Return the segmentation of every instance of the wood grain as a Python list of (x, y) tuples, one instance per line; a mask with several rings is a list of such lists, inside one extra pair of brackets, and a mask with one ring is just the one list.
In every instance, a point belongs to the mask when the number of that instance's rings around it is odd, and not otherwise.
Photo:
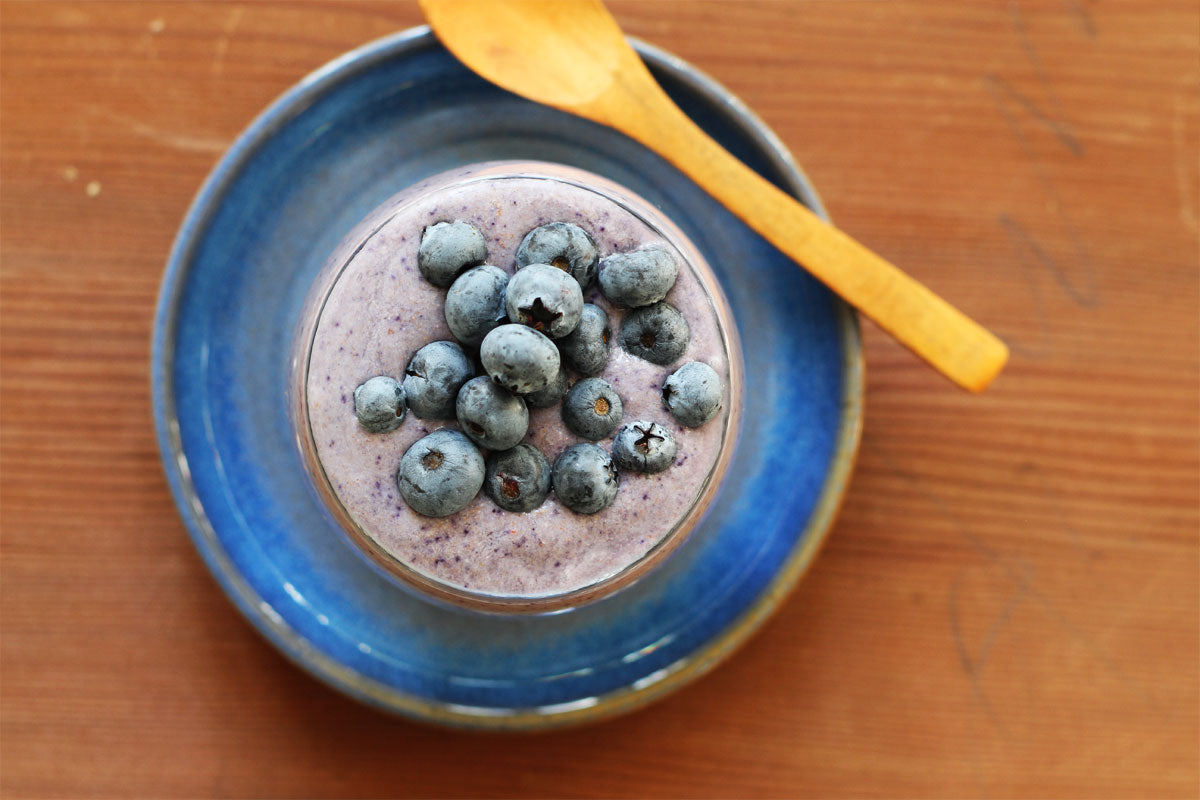
[(815, 569), (764, 632), (717, 672), (650, 709), (590, 728), (536, 737), (463, 736), (389, 718), (342, 698), (288, 665), (235, 614), (191, 548), (164, 485), (151, 432), (147, 365), (152, 307), (167, 250), (194, 192), (223, 149), (263, 106), (306, 73), (351, 47), (420, 21), (415, 3), (2, 3), (0, 14), (0, 789), (4, 797), (378, 797), (1196, 797), (1200, 792), (1200, 559), (1200, 414), (1200, 12), (1193, 1), (922, 2), (611, 3), (624, 28), (695, 63), (743, 97), (781, 136), (816, 182), (839, 225), (1008, 340), (1014, 358), (985, 396), (960, 394), (878, 330), (865, 325), (868, 374), (866, 430), (856, 475), (839, 522)]

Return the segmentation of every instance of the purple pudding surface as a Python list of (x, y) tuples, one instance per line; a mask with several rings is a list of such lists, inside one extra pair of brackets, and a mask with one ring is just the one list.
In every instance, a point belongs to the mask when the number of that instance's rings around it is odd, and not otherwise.
[[(694, 251), (658, 213), (629, 194), (614, 200), (610, 183), (600, 189), (555, 177), (501, 174), (495, 168), (460, 172), (454, 181), (415, 187), (389, 200), (363, 221), (331, 257), (324, 303), (310, 301), (311, 351), (302, 381), (312, 445), (330, 491), (357, 529), (390, 556), (431, 580), (481, 595), (531, 597), (557, 596), (596, 584), (636, 563), (685, 521), (692, 522), (723, 452), (733, 444), (732, 417), (739, 387), (731, 384), (730, 337), (723, 332), (717, 309), (724, 302), (710, 296)], [(402, 455), (416, 440), (438, 428), (457, 428), (456, 421), (422, 420), (409, 413), (397, 431), (369, 434), (356, 423), (353, 389), (376, 374), (401, 378), (412, 353), (432, 340), (453, 340), (443, 315), (445, 292), (422, 279), (415, 262), (423, 229), (437, 221), (466, 220), (485, 234), (489, 263), (513, 274), (516, 249), (527, 232), (545, 222), (571, 221), (591, 233), (602, 256), (652, 243), (667, 244), (678, 256), (681, 271), (666, 300), (684, 313), (692, 333), (686, 352), (676, 363), (661, 367), (622, 351), (616, 338), (624, 312), (608, 303), (593, 283), (583, 298), (608, 312), (612, 331), (610, 359), (600, 376), (612, 384), (624, 402), (624, 421), (653, 420), (673, 431), (678, 447), (674, 466), (657, 475), (622, 472), (614, 505), (594, 515), (577, 515), (551, 496), (532, 513), (502, 511), (482, 492), (461, 512), (439, 519), (420, 516), (405, 505), (396, 486), (396, 471)], [(713, 366), (725, 385), (725, 399), (719, 416), (697, 430), (679, 426), (663, 406), (660, 393), (664, 379), (681, 364), (695, 359)], [(558, 406), (531, 410), (527, 438), (552, 462), (564, 448), (583, 440), (566, 430)], [(596, 443), (610, 450), (611, 437)]]

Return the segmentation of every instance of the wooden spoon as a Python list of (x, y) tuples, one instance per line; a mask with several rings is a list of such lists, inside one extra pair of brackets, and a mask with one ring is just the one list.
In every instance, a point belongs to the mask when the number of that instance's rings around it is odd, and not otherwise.
[(668, 160), (761, 235), (954, 382), (971, 391), (982, 391), (1006, 363), (1008, 351), (1003, 342), (893, 265), (821, 219), (724, 150), (674, 104), (660, 88), (600, 0), (421, 0), (422, 9), (441, 42), (470, 69), (508, 91), (620, 130)]

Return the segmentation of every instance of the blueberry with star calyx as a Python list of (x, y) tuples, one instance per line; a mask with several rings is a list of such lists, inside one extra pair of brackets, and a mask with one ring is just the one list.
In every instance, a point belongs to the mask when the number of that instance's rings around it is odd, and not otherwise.
[(458, 344), (448, 341), (435, 341), (419, 349), (410, 361), (406, 369), (403, 387), (409, 409), (418, 417), (425, 419), (453, 419), (455, 415), (455, 403), (460, 387), (475, 374), (473, 364)]
[(511, 449), (493, 453), (487, 457), (484, 491), (499, 507), (511, 512), (528, 512), (540, 506), (549, 493), (551, 481), (551, 469), (548, 460), (536, 447), (527, 443), (522, 443)]
[(549, 385), (538, 391), (522, 395), (528, 407), (533, 408), (548, 408), (558, 403), (566, 392), (568, 388), (568, 376), (565, 368), (560, 365), (559, 371)]
[(565, 395), (562, 405), (562, 417), (568, 429), (579, 436), (594, 441), (601, 439), (609, 435), (621, 421), (623, 414), (623, 404), (615, 389), (605, 380), (598, 378), (586, 378), (575, 383)]
[(426, 228), (423, 233), (419, 247), (417, 262), (419, 271), (429, 283), (442, 288), (449, 287), (460, 273), (470, 267), (483, 264), (487, 257), (487, 243), (482, 233), (471, 224), (461, 221), (439, 222)]
[(593, 514), (611, 505), (615, 499), (619, 488), (619, 479), (616, 467), (612, 459), (604, 449), (595, 444), (581, 443), (572, 446), (563, 451), (554, 462), (552, 470), (552, 485), (559, 500), (570, 509), (580, 514)]
[(561, 338), (575, 329), (579, 322), (584, 304), (580, 287), (568, 274), (551, 266), (543, 264), (531, 264), (519, 270), (509, 281), (505, 291), (505, 307), (510, 321), (528, 326), (554, 339)]
[(553, 342), (543, 334), (531, 328), (516, 324), (506, 324), (497, 327), (486, 335), (480, 347), (481, 362), (490, 377), (499, 384), (515, 394), (530, 394), (546, 388), (555, 380), (561, 365), (560, 355)]
[(468, 270), (458, 277), (447, 292), (444, 309), (445, 320), (452, 333), (462, 344), (477, 348), (489, 331), (506, 321), (505, 291), (509, 278), (508, 274), (496, 266), (484, 265)]
[(466, 382), (459, 391), (456, 403), (457, 418), (462, 431), (480, 446), (490, 450), (507, 450), (520, 442), (528, 429), (529, 415), (524, 401), (496, 383), (486, 376), (479, 376)]
[(600, 261), (598, 277), (600, 288), (605, 297), (617, 306), (631, 308), (646, 306), (663, 300), (676, 281), (678, 270), (678, 265), (674, 256), (666, 246), (659, 244), (651, 244), (629, 252), (611, 254)]
[(682, 425), (693, 428), (702, 426), (716, 416), (721, 407), (723, 388), (719, 376), (711, 366), (702, 362), (692, 361), (681, 366), (666, 379), (662, 391), (663, 402), (674, 418)]
[(620, 334), (621, 345), (627, 352), (656, 364), (667, 365), (678, 359), (686, 350), (690, 335), (688, 323), (679, 311), (668, 303), (659, 302), (652, 305), (633, 309), (623, 319)]
[(592, 304), (584, 304), (579, 323), (575, 329), (557, 342), (563, 359), (576, 371), (585, 375), (595, 375), (602, 371), (608, 362), (611, 331), (607, 314), (599, 306)]
[(397, 485), (403, 499), (416, 513), (431, 517), (445, 517), (460, 511), (468, 505), (482, 487), (485, 474), (484, 458), (474, 444), (462, 432), (446, 429), (439, 429), (418, 440), (403, 454), (397, 473)]
[(663, 471), (673, 464), (677, 448), (673, 434), (661, 425), (648, 421), (636, 421), (622, 426), (614, 439), (612, 453), (614, 460), (621, 469), (646, 473), (655, 473)]
[(376, 376), (366, 381), (355, 389), (353, 395), (355, 412), (359, 423), (369, 433), (383, 433), (392, 431), (399, 427), (405, 417), (405, 393), (400, 383), (393, 378), (386, 376)]
[(596, 274), (599, 251), (591, 236), (578, 225), (565, 222), (553, 222), (534, 229), (528, 232), (517, 249), (516, 260), (519, 269), (531, 264), (547, 264), (570, 274), (578, 283), (581, 290), (586, 290)]

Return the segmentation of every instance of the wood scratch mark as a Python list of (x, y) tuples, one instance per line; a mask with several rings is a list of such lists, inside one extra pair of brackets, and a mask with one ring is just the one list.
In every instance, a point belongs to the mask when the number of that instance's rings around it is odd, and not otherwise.
[(949, 604), (950, 622), (955, 648), (964, 672), (967, 676), (974, 697), (988, 719), (997, 729), (1007, 733), (1007, 729), (991, 702), (982, 684), (982, 674), (997, 638), (1011, 620), (1017, 609), (1028, 594), (1028, 584), (1021, 584), (1012, 594), (1001, 611), (986, 632), (977, 655), (971, 655), (961, 623), (961, 602), (962, 572), (955, 577), (951, 586)]
[[(994, 103), (1024, 154), (1026, 160), (1032, 168), (1045, 193), (1050, 200), (1051, 208), (1061, 218), (1076, 255), (1086, 286), (1081, 288), (1069, 280), (1064, 284), (1069, 296), (1082, 308), (1093, 308), (1099, 305), (1099, 294), (1096, 284), (1091, 258), (1084, 246), (1072, 219), (1065, 211), (1058, 189), (1035, 152), (1022, 126), (1010, 111), (1003, 95), (999, 89), (996, 76), (989, 75), (984, 78), (985, 86), (992, 95)], [(1029, 245), (1033, 245), (1035, 240), (1026, 234)], [(1065, 272), (1058, 269), (1058, 274), (1066, 278)]]
[(208, 153), (222, 153), (229, 147), (229, 141), (220, 139), (194, 136), (162, 130), (131, 117), (94, 105), (85, 106), (85, 111), (93, 115), (122, 125), (135, 134), (180, 151)]
[(1050, 130), (1061, 143), (1076, 156), (1082, 156), (1084, 151), (1083, 145), (1063, 124), (1042, 112), (1040, 108), (1028, 98), (999, 76), (993, 74), (987, 76), (987, 79), (1025, 109), (1036, 120)]
[(1055, 351), (1053, 334), (1051, 330), (1051, 324), (1041, 289), (1035, 278), (1035, 270), (1028, 257), (1029, 248), (1024, 241), (1017, 236), (1007, 223), (1011, 221), (1006, 213), (1001, 213), (997, 220), (1008, 235), (1015, 252), (1029, 291), (1038, 331), (1036, 341), (1032, 347), (1028, 347), (1020, 340), (1009, 338), (1008, 343), (1015, 353), (1029, 360), (1043, 360), (1052, 356)]
[[(1077, 645), (1083, 647), (1095, 661), (1125, 686), (1139, 694), (1148, 708), (1159, 713), (1165, 710), (1143, 683), (1120, 666), (1100, 643), (1067, 619), (1054, 601), (1037, 588), (1032, 567), (1019, 558), (1004, 554), (983, 540), (949, 506), (942, 497), (932, 490), (916, 475), (904, 469), (887, 450), (879, 449), (880, 455), (889, 469), (910, 484), (916, 493), (925, 499), (937, 513), (953, 526), (958, 535), (974, 550), (989, 562), (999, 567), (1011, 582), (1021, 601), (1027, 596), (1036, 602), (1046, 616)], [(967, 652), (967, 663), (976, 664), (978, 660), (972, 661)], [(961, 646), (956, 642), (956, 650)]]
[(1052, 125), (1058, 136), (1076, 156), (1082, 155), (1083, 149), (1082, 145), (1064, 123), (1059, 121), (1064, 117), (1061, 101), (1049, 78), (1039, 54), (1029, 34), (1018, 0), (1009, 0), (1008, 6), (1011, 25), (1016, 32), (1028, 59), (1033, 67), (1038, 81), (1045, 91), (1052, 107), (1052, 114), (1048, 115), (1037, 114)]
[(1176, 95), (1174, 99), (1174, 112), (1172, 120), (1172, 136), (1175, 153), (1174, 162), (1179, 202), (1180, 219), (1185, 228), (1194, 233), (1200, 230), (1200, 220), (1197, 213), (1197, 193), (1196, 178), (1200, 171), (1200, 159), (1196, 158), (1197, 151), (1188, 147), (1185, 125), (1185, 116), (1188, 102), (1192, 96), (1185, 91)]
[(1032, 595), (1050, 619), (1078, 645), (1083, 647), (1094, 659), (1104, 667), (1125, 686), (1141, 695), (1148, 708), (1160, 713), (1167, 710), (1141, 681), (1128, 674), (1112, 657), (1100, 643), (1068, 620), (1055, 603), (1042, 593), (1034, 591)]
[(238, 26), (244, 14), (245, 8), (236, 5), (230, 12), (223, 27), (222, 32), (216, 43), (212, 72), (215, 77), (223, 74), (225, 60), (231, 38)]
[(1064, 0), (1065, 3), (1072, 12), (1078, 23), (1083, 34), (1089, 38), (1094, 39), (1098, 37), (1098, 32), (1090, 12), (1081, 0)]
[(1060, 266), (1030, 233), (1018, 222), (1003, 211), (998, 217), (998, 221), (1015, 246), (1028, 249), (1042, 266), (1053, 276), (1056, 281), (1078, 306), (1092, 309), (1097, 303), (1094, 287), (1087, 293), (1080, 292), (1074, 285)]

